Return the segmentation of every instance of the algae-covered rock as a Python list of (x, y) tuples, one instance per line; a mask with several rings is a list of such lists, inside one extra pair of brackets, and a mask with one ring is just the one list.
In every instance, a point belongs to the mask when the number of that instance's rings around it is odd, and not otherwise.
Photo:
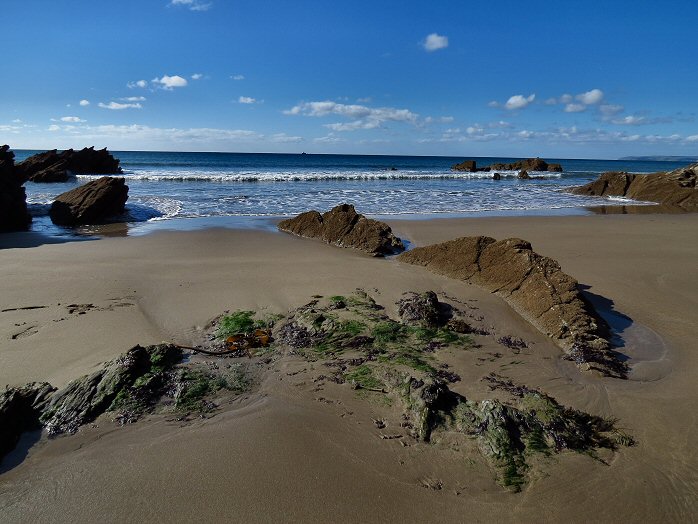
[(0, 395), (0, 459), (17, 445), (22, 433), (40, 428), (40, 415), (52, 393), (56, 390), (49, 383), (32, 383), (19, 387), (6, 388)]
[(177, 346), (164, 344), (145, 347), (137, 345), (121, 356), (105, 364), (101, 370), (70, 382), (66, 387), (54, 394), (41, 417), (42, 422), (50, 434), (73, 433), (82, 425), (92, 421), (104, 412), (121, 407), (132, 409), (144, 408), (166, 383), (162, 375), (182, 358), (182, 352)]
[(427, 291), (423, 293), (406, 293), (406, 296), (397, 302), (398, 312), (402, 321), (407, 324), (414, 324), (421, 325), (425, 327), (437, 327), (440, 323), (441, 319), (440, 306), (436, 293), (432, 291)]

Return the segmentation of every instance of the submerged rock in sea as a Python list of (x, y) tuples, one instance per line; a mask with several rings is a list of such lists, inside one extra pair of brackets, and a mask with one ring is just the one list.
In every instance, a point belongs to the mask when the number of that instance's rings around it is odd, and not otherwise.
[(18, 231), (27, 230), (31, 221), (31, 217), (27, 210), (25, 189), (23, 186), (24, 181), (21, 177), (17, 175), (14, 162), (14, 153), (10, 151), (8, 145), (4, 145), (0, 147), (0, 232)]
[(7, 388), (4, 392), (0, 393), (0, 459), (17, 445), (22, 433), (41, 428), (40, 416), (47, 403), (50, 396), (55, 389), (49, 383), (31, 383), (20, 387)]
[(515, 310), (540, 330), (549, 336), (566, 352), (569, 359), (574, 361), (584, 369), (594, 369), (607, 376), (626, 377), (628, 367), (616, 357), (608, 341), (610, 335), (608, 326), (581, 294), (577, 281), (563, 272), (555, 260), (535, 253), (528, 242), (514, 238), (498, 241), (489, 237), (479, 236), (460, 238), (439, 244), (414, 249), (399, 256), (400, 261), (426, 267), (436, 273), (476, 283), (505, 299)]
[(167, 371), (182, 358), (181, 349), (174, 345), (163, 344), (149, 347), (136, 346), (114, 360), (107, 363), (97, 372), (72, 381), (64, 388), (55, 393), (41, 415), (41, 421), (51, 436), (63, 433), (73, 433), (82, 425), (92, 421), (105, 412), (127, 405), (133, 409), (137, 403), (143, 404), (139, 408), (143, 409), (160, 397), (163, 389), (167, 383), (166, 376)]
[(537, 157), (522, 160), (507, 164), (503, 163), (497, 163), (481, 168), (477, 168), (475, 160), (467, 160), (457, 164), (453, 165), (451, 169), (457, 171), (473, 172), (506, 171), (537, 171), (562, 172), (564, 168), (559, 164), (553, 163), (549, 163)]
[(597, 179), (583, 186), (573, 188), (571, 192), (578, 195), (601, 196), (616, 196), (629, 198), (635, 200), (654, 202), (691, 211), (698, 211), (698, 163), (664, 173), (644, 174), (634, 174), (622, 172), (605, 172)]
[(93, 146), (77, 151), (69, 149), (59, 153), (55, 149), (47, 152), (37, 154), (17, 164), (16, 170), (21, 178), (34, 182), (62, 182), (67, 181), (71, 173), (104, 174), (119, 174), (123, 172), (119, 166), (119, 160), (114, 158), (105, 148), (101, 150), (95, 150)]
[(477, 172), (476, 161), (472, 160), (466, 160), (462, 162), (452, 166), (452, 170), (458, 171), (471, 172)]
[(303, 237), (320, 239), (327, 243), (342, 247), (358, 249), (374, 256), (382, 256), (392, 254), (404, 250), (404, 246), (401, 240), (393, 234), (391, 228), (385, 223), (368, 218), (356, 212), (354, 206), (347, 204), (342, 204), (323, 214), (316, 211), (308, 211), (293, 218), (281, 221), (278, 225), (279, 230), (294, 234)]
[(57, 224), (70, 226), (82, 224), (96, 224), (103, 223), (111, 218), (124, 212), (126, 201), (128, 197), (128, 188), (125, 184), (125, 179), (121, 177), (103, 177), (74, 189), (58, 195), (51, 207), (50, 214), (52, 221)]

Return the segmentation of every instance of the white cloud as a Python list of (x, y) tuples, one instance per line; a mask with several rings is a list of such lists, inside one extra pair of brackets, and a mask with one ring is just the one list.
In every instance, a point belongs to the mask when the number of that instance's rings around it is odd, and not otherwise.
[(563, 104), (567, 104), (572, 102), (573, 98), (572, 95), (568, 94), (563, 94), (559, 99), (559, 103)]
[(142, 102), (147, 100), (144, 96), (133, 96), (131, 97), (123, 97), (118, 100), (129, 102)]
[(400, 109), (387, 107), (377, 108), (370, 108), (363, 105), (338, 103), (333, 101), (319, 101), (299, 104), (283, 113), (289, 115), (302, 115), (316, 117), (322, 117), (336, 115), (352, 120), (347, 123), (338, 123), (326, 124), (326, 127), (335, 131), (351, 131), (361, 129), (374, 129), (389, 121), (417, 124), (418, 120), (418, 115), (406, 109)]
[(245, 76), (241, 74), (237, 74), (232, 76), (231, 75), (231, 79), (235, 80), (236, 81), (240, 81), (245, 79)]
[(448, 37), (440, 35), (433, 33), (428, 35), (425, 39), (422, 44), (425, 50), (429, 52), (432, 52), (440, 49), (447, 48), (449, 44)]
[(698, 142), (698, 135), (693, 135), (686, 137), (686, 139), (685, 140), (689, 142)]
[(334, 143), (342, 142), (346, 141), (342, 138), (335, 136), (334, 133), (329, 133), (327, 136), (316, 138), (313, 141), (317, 143)]
[(48, 131), (55, 132), (55, 131), (59, 131), (61, 128), (59, 125), (53, 124), (48, 127)]
[(127, 87), (130, 89), (137, 88), (145, 88), (148, 86), (148, 82), (145, 80), (140, 80), (136, 81), (132, 81), (127, 83)]
[(184, 87), (188, 85), (188, 83), (186, 79), (178, 75), (168, 76), (170, 75), (165, 75), (160, 78), (154, 78), (151, 83), (159, 85), (161, 89), (168, 90), (172, 90), (179, 87)]
[(76, 123), (81, 123), (86, 121), (84, 120), (83, 120), (76, 116), (66, 116), (59, 119), (63, 122)]
[(258, 102), (256, 98), (251, 97), (241, 96), (238, 98), (238, 102), (242, 104), (254, 104)]
[(594, 89), (577, 95), (575, 98), (579, 101), (586, 105), (594, 105), (599, 103), (603, 100), (604, 94), (600, 89)]
[(625, 117), (620, 119), (615, 119), (610, 122), (619, 125), (640, 125), (650, 123), (646, 117), (642, 116), (637, 116), (629, 115)]
[(139, 103), (120, 103), (112, 101), (107, 104), (101, 102), (97, 105), (101, 108), (113, 110), (121, 110), (133, 108), (134, 109), (141, 109), (142, 105)]
[(200, 80), (204, 75), (200, 73), (196, 73), (190, 76), (194, 80)]
[(493, 101), (488, 102), (488, 107), (496, 108), (501, 106), (500, 105), (499, 102), (493, 100)]
[(79, 103), (80, 106), (85, 107), (90, 105), (90, 102), (88, 100), (84, 99), (81, 99)]
[(269, 137), (269, 141), (276, 143), (296, 143), (300, 142), (304, 140), (304, 138), (299, 136), (290, 136), (285, 133), (277, 133)]
[(211, 2), (202, 2), (199, 0), (171, 0), (169, 6), (182, 6), (187, 8), (192, 11), (207, 11), (212, 7), (213, 3)]
[(12, 123), (16, 124), (20, 124), (24, 122), (20, 119), (15, 119), (11, 121), (13, 122)]
[(585, 112), (587, 107), (583, 104), (570, 103), (565, 106), (565, 107), (564, 111), (570, 113)]
[(506, 109), (511, 110), (523, 109), (533, 102), (535, 99), (536, 94), (532, 94), (525, 98), (523, 95), (517, 95), (511, 96), (505, 104)]

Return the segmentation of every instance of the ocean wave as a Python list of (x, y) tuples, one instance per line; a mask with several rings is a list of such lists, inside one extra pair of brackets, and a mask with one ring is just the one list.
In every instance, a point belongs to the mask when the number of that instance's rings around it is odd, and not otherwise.
[[(205, 171), (132, 171), (124, 174), (128, 180), (164, 182), (202, 182), (225, 183), (264, 182), (308, 182), (331, 181), (426, 180), (463, 180), (474, 179), (481, 180), (492, 179), (494, 172), (480, 172), (474, 173), (456, 172), (390, 171), (372, 172), (362, 171), (322, 172), (243, 172), (225, 173)], [(561, 179), (564, 173), (538, 172), (528, 172), (532, 179)], [(518, 175), (518, 171), (497, 171), (502, 178), (516, 179)], [(100, 175), (78, 175), (78, 179), (89, 180), (100, 178)]]

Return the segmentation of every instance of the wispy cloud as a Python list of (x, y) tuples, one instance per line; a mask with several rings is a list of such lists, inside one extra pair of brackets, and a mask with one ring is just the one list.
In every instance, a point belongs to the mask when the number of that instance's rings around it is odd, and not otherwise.
[(232, 75), (231, 78), (232, 79), (236, 81), (240, 81), (245, 79), (245, 76), (241, 74), (235, 74), (237, 75)]
[(255, 98), (251, 97), (243, 96), (238, 97), (238, 102), (242, 104), (254, 104), (258, 102)]
[(168, 90), (170, 91), (176, 88), (185, 87), (188, 85), (188, 81), (181, 76), (177, 75), (170, 76), (168, 75), (164, 75), (160, 78), (156, 78), (152, 80), (152, 83), (164, 90)]
[(213, 6), (213, 2), (203, 2), (199, 0), (171, 0), (169, 6), (175, 6), (184, 7), (192, 11), (207, 11)]
[(125, 97), (119, 98), (119, 100), (129, 102), (141, 102), (146, 101), (146, 97), (142, 96), (133, 96), (131, 97)]
[(587, 107), (587, 106), (583, 104), (574, 103), (570, 103), (565, 105), (564, 111), (568, 113), (575, 113), (582, 112), (586, 111)]
[(380, 127), (387, 122), (399, 122), (417, 124), (419, 115), (408, 110), (388, 107), (374, 108), (356, 104), (344, 104), (331, 101), (318, 101), (301, 103), (283, 113), (289, 115), (301, 115), (313, 117), (341, 116), (350, 120), (350, 122), (325, 124), (326, 127), (335, 131), (351, 131), (361, 129), (372, 129)]
[(76, 116), (66, 116), (59, 119), (63, 122), (72, 123), (81, 123), (86, 122), (86, 121)]
[(101, 108), (112, 110), (137, 109), (141, 109), (142, 105), (139, 103), (119, 103), (114, 101), (110, 101), (112, 102), (106, 103), (101, 102), (97, 105)]
[(196, 74), (192, 74), (191, 77), (194, 80), (199, 80), (204, 77), (204, 75), (200, 73), (194, 73)]
[(449, 44), (448, 37), (434, 33), (430, 33), (425, 39), (422, 43), (423, 48), (428, 52), (433, 52), (442, 49), (447, 48)]
[(130, 89), (139, 88), (145, 88), (148, 86), (148, 82), (145, 80), (140, 80), (136, 81), (131, 81), (127, 83), (127, 87)]

